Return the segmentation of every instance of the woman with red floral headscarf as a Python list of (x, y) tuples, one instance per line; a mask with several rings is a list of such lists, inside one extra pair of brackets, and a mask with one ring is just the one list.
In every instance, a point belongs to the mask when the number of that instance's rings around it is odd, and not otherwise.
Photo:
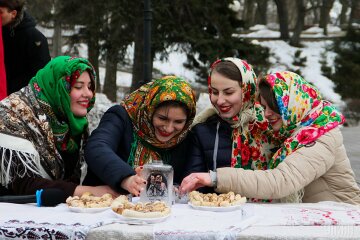
[[(268, 135), (262, 133), (268, 133), (268, 124), (264, 117), (262, 108), (259, 104), (255, 102), (256, 84), (256, 76), (250, 64), (243, 60), (236, 58), (226, 58), (215, 61), (212, 65), (208, 79), (208, 83), (210, 98), (213, 107), (199, 114), (195, 120), (194, 126), (192, 130), (194, 136), (191, 155), (187, 171), (192, 174), (185, 178), (182, 184), (182, 189), (186, 186), (188, 181), (193, 183), (197, 181), (196, 172), (206, 172), (210, 171), (211, 176), (215, 176), (217, 169), (225, 167), (258, 170), (263, 170), (267, 169), (267, 162), (271, 156), (271, 150), (270, 139)], [(201, 185), (194, 185), (195, 189)]]

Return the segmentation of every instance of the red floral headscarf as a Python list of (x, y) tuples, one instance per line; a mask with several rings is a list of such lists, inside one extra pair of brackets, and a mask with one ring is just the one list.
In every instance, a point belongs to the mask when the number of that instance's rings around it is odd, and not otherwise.
[(238, 114), (231, 119), (223, 119), (230, 123), (233, 129), (232, 134), (232, 148), (231, 167), (249, 169), (267, 169), (267, 162), (271, 156), (269, 140), (270, 141), (269, 135), (264, 133), (268, 131), (268, 122), (264, 119), (263, 109), (259, 103), (255, 102), (256, 90), (256, 80), (257, 78), (250, 64), (243, 60), (236, 58), (226, 58), (215, 61), (211, 66), (210, 73), (208, 79), (208, 83), (210, 98), (212, 93), (211, 88), (211, 74), (216, 65), (220, 62), (227, 61), (234, 63), (239, 70), (242, 78), (241, 88), (242, 90), (242, 107)]

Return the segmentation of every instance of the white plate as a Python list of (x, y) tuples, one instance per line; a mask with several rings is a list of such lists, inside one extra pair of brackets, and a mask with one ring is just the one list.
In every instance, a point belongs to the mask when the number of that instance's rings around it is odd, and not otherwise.
[(188, 206), (189, 205), (193, 208), (197, 210), (207, 211), (220, 212), (226, 212), (238, 210), (242, 208), (243, 204), (241, 205), (237, 205), (226, 207), (216, 207), (200, 206), (196, 206), (194, 205), (190, 202), (188, 202)]
[(94, 208), (75, 207), (70, 207), (70, 206), (68, 207), (70, 211), (80, 213), (96, 213), (108, 210), (109, 208), (110, 210), (110, 207)]
[(125, 222), (129, 224), (142, 225), (146, 224), (150, 224), (159, 223), (165, 221), (170, 215), (170, 214), (166, 216), (155, 218), (133, 218), (124, 216), (113, 211), (112, 210), (113, 214), (114, 214)]

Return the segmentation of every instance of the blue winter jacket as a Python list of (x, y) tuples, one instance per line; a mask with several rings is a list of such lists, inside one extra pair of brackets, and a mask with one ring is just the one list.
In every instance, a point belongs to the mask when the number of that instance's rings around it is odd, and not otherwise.
[(215, 141), (217, 129), (217, 124), (220, 123), (219, 126), (218, 135), (219, 137), (216, 160), (216, 168), (225, 167), (230, 167), (231, 163), (231, 149), (232, 139), (231, 141), (232, 131), (231, 126), (227, 122), (223, 120), (217, 115), (213, 115), (204, 122), (196, 124), (191, 130), (192, 134), (192, 141), (189, 160), (185, 170), (187, 174), (195, 172), (206, 172), (209, 170), (214, 170), (214, 157)]

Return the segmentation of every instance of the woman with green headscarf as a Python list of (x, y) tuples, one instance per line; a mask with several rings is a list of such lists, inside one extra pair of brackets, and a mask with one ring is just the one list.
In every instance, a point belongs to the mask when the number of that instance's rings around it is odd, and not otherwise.
[(167, 76), (160, 79), (154, 80), (144, 85), (129, 95), (118, 105), (112, 107), (104, 114), (97, 128), (93, 131), (85, 148), (85, 154), (89, 169), (96, 176), (92, 176), (89, 170), (89, 179), (99, 178), (94, 184), (105, 183), (118, 192), (128, 192), (138, 196), (146, 181), (136, 174), (134, 169), (154, 160), (161, 160), (165, 163), (172, 165), (174, 169), (174, 182), (180, 182), (186, 160), (187, 140), (183, 142), (195, 115), (195, 97), (189, 84), (184, 79), (174, 76)]
[(109, 187), (105, 186), (94, 187), (78, 186), (85, 176), (86, 172), (86, 165), (81, 154), (83, 142), (87, 139), (88, 131), (88, 122), (86, 116), (93, 106), (95, 99), (95, 81), (96, 75), (93, 67), (86, 59), (61, 56), (55, 58), (51, 61), (32, 78), (27, 86), (3, 99), (0, 103), (0, 193), (10, 195), (34, 194), (36, 190), (48, 188), (57, 188), (63, 190), (66, 196), (79, 195), (89, 190), (96, 195), (101, 195), (107, 192), (113, 193)]

